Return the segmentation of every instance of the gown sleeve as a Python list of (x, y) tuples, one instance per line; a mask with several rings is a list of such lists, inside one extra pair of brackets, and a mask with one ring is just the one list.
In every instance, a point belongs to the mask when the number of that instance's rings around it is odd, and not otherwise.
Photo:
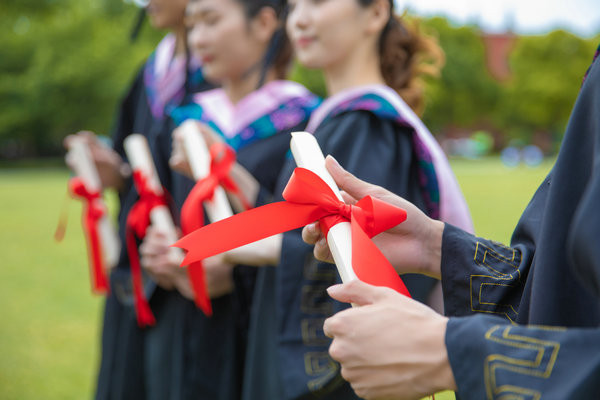
[[(576, 213), (569, 237), (568, 246), (574, 268), (583, 282), (596, 296), (600, 296), (600, 246), (597, 239), (600, 238), (600, 213), (598, 199), (600, 199), (600, 179), (595, 179), (588, 188), (581, 204)], [(600, 170), (600, 157), (595, 161), (594, 170), (594, 175), (599, 176)]]
[(454, 317), (450, 319), (447, 327), (446, 338), (449, 359), (458, 388), (458, 397), (463, 400), (478, 399), (556, 399), (597, 398), (600, 391), (600, 328), (566, 328), (512, 325), (500, 317), (481, 315), (468, 317)]
[[(574, 269), (579, 278), (596, 297), (600, 297), (600, 246), (598, 242), (600, 235), (600, 210), (599, 206), (600, 192), (600, 113), (586, 110), (586, 118), (580, 121), (588, 126), (584, 128), (592, 132), (594, 147), (590, 180), (585, 190), (582, 198), (574, 215), (567, 242), (567, 249)], [(600, 58), (598, 58), (600, 51), (596, 53), (596, 59), (590, 70), (590, 76), (584, 84), (594, 85), (595, 89), (589, 94), (590, 110), (598, 110), (600, 106), (600, 81), (597, 77), (600, 70)]]
[(478, 313), (496, 314), (514, 322), (518, 314), (518, 310), (535, 252), (536, 242), (551, 179), (552, 171), (536, 192), (521, 218), (513, 234), (510, 248), (497, 242), (477, 237), (449, 224), (445, 226), (442, 242), (442, 253), (441, 266), (445, 313), (449, 316), (462, 316)]

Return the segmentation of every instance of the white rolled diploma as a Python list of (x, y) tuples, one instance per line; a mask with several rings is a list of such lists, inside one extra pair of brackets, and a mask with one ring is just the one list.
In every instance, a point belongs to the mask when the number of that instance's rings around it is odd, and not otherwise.
[[(195, 120), (186, 120), (180, 127), (182, 134), (184, 150), (186, 153), (194, 179), (199, 180), (204, 178), (209, 175), (210, 171), (211, 157), (208, 147), (200, 131), (199, 133)], [(248, 262), (248, 259), (266, 259), (264, 253), (269, 251), (270, 247), (276, 246), (277, 237), (271, 237), (228, 251), (232, 258), (241, 263)], [(204, 206), (207, 212), (210, 222), (215, 222), (232, 216), (233, 212), (225, 191), (220, 185), (215, 189), (213, 199), (205, 202)]]
[[(305, 132), (293, 132), (291, 142), (291, 150), (296, 163), (299, 167), (307, 169), (318, 175), (332, 190), (339, 200), (343, 201), (341, 194), (335, 182), (325, 167), (325, 159), (318, 143), (312, 134)], [(344, 283), (358, 279), (352, 267), (352, 250), (351, 227), (350, 222), (341, 222), (331, 227), (327, 236), (327, 241), (339, 273)]]
[[(211, 156), (207, 145), (201, 133), (198, 129), (196, 123), (192, 120), (186, 120), (180, 127), (182, 133), (184, 150), (190, 165), (194, 179), (198, 181), (205, 178), (210, 174), (211, 162)], [(232, 216), (233, 212), (225, 191), (221, 186), (215, 187), (213, 198), (204, 202), (204, 206), (207, 212), (210, 222), (215, 222)]]
[[(103, 189), (100, 178), (89, 148), (86, 142), (83, 138), (74, 137), (71, 142), (67, 156), (71, 162), (76, 175), (81, 179), (88, 190), (101, 193)], [(106, 205), (101, 197), (99, 201), (105, 212), (99, 222), (98, 230), (101, 242), (102, 252), (106, 267), (111, 268), (117, 264), (120, 251), (120, 243), (118, 235), (115, 228), (110, 219)]]
[[(140, 134), (130, 134), (124, 141), (124, 148), (133, 171), (139, 170), (145, 176), (150, 189), (158, 195), (164, 194), (153, 160), (146, 138)], [(167, 206), (158, 206), (153, 208), (150, 214), (150, 218), (152, 225), (165, 234), (168, 241), (171, 245), (178, 240), (177, 232), (169, 210)], [(181, 249), (172, 247), (169, 251), (174, 261), (179, 261), (184, 257)]]

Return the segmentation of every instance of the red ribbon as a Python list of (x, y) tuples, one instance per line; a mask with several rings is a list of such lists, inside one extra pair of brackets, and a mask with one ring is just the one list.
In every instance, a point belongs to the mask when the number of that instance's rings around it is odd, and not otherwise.
[(74, 177), (69, 180), (69, 191), (73, 197), (83, 200), (83, 205), (82, 224), (88, 247), (88, 252), (90, 260), (92, 291), (99, 294), (104, 294), (109, 292), (108, 280), (105, 273), (106, 269), (104, 263), (102, 251), (102, 245), (98, 230), (98, 223), (105, 213), (105, 209), (100, 201), (101, 195), (99, 191), (91, 192), (79, 177)]
[(156, 194), (148, 185), (147, 179), (140, 170), (133, 171), (133, 180), (139, 196), (138, 200), (131, 209), (127, 217), (126, 226), (126, 242), (130, 263), (132, 279), (134, 299), (134, 303), (138, 325), (142, 327), (155, 325), (156, 321), (143, 290), (142, 274), (136, 240), (136, 238), (143, 239), (150, 224), (150, 213), (152, 209), (158, 206), (166, 206), (167, 202), (164, 196)]
[(374, 236), (393, 227), (406, 220), (406, 211), (370, 196), (364, 198), (354, 205), (348, 205), (339, 200), (328, 185), (319, 177), (311, 171), (301, 168), (296, 168), (283, 193), (284, 201), (270, 204), (247, 211), (199, 229), (179, 240), (175, 245), (188, 251), (182, 265), (186, 265), (268, 237), (280, 233), (299, 228), (318, 220), (325, 233), (334, 225), (343, 221), (350, 221), (352, 236), (352, 262), (354, 271), (360, 280), (373, 285), (389, 287), (409, 297), (408, 291), (401, 279), (385, 257), (370, 239)]
[[(235, 182), (229, 176), (230, 171), (235, 162), (235, 151), (224, 143), (217, 143), (210, 147), (211, 163), (211, 168), (208, 176), (198, 181), (190, 192), (182, 207), (181, 215), (182, 233), (187, 234), (204, 226), (204, 218), (203, 203), (213, 199), (215, 190), (219, 186), (238, 197), (245, 209), (251, 209), (250, 205)], [(196, 305), (208, 316), (212, 316), (212, 308), (206, 285), (202, 260), (199, 260), (188, 265), (188, 273), (194, 292)]]

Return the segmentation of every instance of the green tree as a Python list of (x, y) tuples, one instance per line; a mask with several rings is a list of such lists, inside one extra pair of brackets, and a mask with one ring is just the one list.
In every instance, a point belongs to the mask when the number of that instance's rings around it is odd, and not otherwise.
[(426, 32), (436, 36), (446, 56), (446, 62), (439, 79), (431, 79), (427, 82), (426, 95), (426, 108), (423, 119), (433, 132), (438, 132), (444, 128), (450, 126), (466, 127), (483, 120), (489, 120), (496, 106), (500, 89), (498, 83), (488, 74), (485, 62), (485, 49), (478, 28), (469, 26), (461, 27), (454, 27), (444, 18), (434, 18), (429, 20), (424, 20), (422, 24)]
[(562, 30), (558, 30), (547, 35), (523, 37), (519, 38), (510, 59), (513, 77), (503, 90), (494, 118), (496, 125), (504, 130), (509, 137), (523, 139), (529, 142), (534, 132), (547, 132), (552, 134), (557, 141), (561, 139), (581, 84), (583, 76), (588, 67), (597, 44), (597, 40), (585, 40)]
[[(145, 28), (135, 44), (130, 43), (129, 34), (138, 10), (120, 0), (4, 0), (1, 13), (0, 48), (0, 158), (61, 154), (61, 141), (64, 136), (77, 130), (88, 129), (101, 133), (109, 131), (118, 102), (134, 74), (164, 33)], [(489, 75), (485, 62), (485, 50), (479, 29), (473, 26), (455, 27), (442, 17), (421, 20), (422, 30), (437, 37), (446, 55), (446, 64), (439, 78), (427, 80), (425, 122), (435, 134), (449, 128), (475, 129), (483, 124), (500, 129), (508, 138), (517, 137), (529, 141), (534, 132), (550, 132), (560, 139), (584, 73), (599, 39), (585, 40), (563, 31), (553, 32), (547, 35), (518, 38), (510, 60), (514, 77), (506, 83), (499, 83)], [(304, 84), (315, 93), (325, 97), (326, 92), (321, 72), (308, 70), (295, 64), (290, 77)]]
[(129, 43), (129, 31), (136, 14), (136, 8), (124, 4), (121, 0), (57, 0), (35, 1), (9, 0), (0, 17), (0, 23), (9, 29), (0, 30), (0, 41), (4, 44), (0, 49), (0, 156), (5, 157), (15, 156), (56, 154), (60, 152), (62, 137), (79, 129), (89, 129), (105, 134), (110, 128), (116, 105), (133, 74), (150, 52), (161, 35), (147, 28), (137, 44)]

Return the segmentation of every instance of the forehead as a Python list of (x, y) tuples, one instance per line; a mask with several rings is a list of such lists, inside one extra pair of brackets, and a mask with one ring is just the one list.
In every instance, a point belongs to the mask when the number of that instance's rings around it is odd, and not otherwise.
[(204, 13), (208, 12), (213, 11), (223, 10), (231, 6), (236, 0), (190, 0), (186, 8), (186, 14), (190, 15), (193, 14)]

